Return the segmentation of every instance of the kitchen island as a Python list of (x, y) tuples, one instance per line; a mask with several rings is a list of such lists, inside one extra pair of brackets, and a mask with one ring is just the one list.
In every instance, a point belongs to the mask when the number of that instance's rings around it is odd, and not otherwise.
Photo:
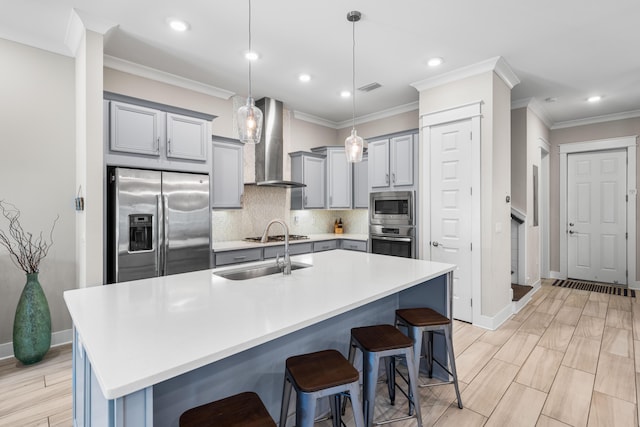
[(331, 348), (347, 353), (351, 327), (380, 323), (393, 323), (395, 309), (399, 307), (426, 306), (448, 313), (451, 297), (447, 291), (453, 265), (349, 251), (336, 250), (292, 257), (293, 261), (311, 265), (286, 276), (278, 274), (242, 281), (230, 281), (214, 274), (237, 266), (67, 291), (64, 295), (74, 326), (74, 403), (73, 413), (76, 426), (176, 426), (180, 414), (188, 408), (238, 392), (252, 390), (258, 393), (274, 418), (278, 419), (285, 359), (291, 355)]

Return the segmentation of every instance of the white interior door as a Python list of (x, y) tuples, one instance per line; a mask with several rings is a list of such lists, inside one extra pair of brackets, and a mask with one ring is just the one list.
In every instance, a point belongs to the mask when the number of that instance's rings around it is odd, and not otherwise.
[(472, 322), (472, 282), (471, 241), (472, 207), (471, 160), (472, 156), (471, 143), (471, 119), (430, 127), (430, 166), (431, 204), (430, 244), (431, 260), (455, 264), (457, 267), (453, 274), (453, 317), (460, 320)]
[(627, 284), (626, 269), (626, 240), (627, 224), (626, 193), (627, 157), (626, 150), (617, 150), (569, 154), (567, 160), (567, 183), (568, 277), (577, 279), (601, 282)]

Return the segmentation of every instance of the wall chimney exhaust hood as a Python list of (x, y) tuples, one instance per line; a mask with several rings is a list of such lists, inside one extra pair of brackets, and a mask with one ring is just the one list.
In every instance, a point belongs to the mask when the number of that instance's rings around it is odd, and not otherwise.
[(257, 186), (268, 186), (292, 188), (297, 188), (307, 186), (301, 183), (283, 180), (283, 103), (274, 99), (268, 98), (262, 98), (255, 102), (256, 107), (262, 110), (264, 119), (264, 123), (260, 143), (255, 145), (255, 178)]

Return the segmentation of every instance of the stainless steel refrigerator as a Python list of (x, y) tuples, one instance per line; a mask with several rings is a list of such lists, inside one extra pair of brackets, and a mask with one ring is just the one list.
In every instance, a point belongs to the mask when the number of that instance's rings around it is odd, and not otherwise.
[(209, 180), (207, 175), (110, 167), (107, 172), (108, 179), (107, 204), (107, 283), (113, 283), (180, 273), (210, 268), (211, 250)]

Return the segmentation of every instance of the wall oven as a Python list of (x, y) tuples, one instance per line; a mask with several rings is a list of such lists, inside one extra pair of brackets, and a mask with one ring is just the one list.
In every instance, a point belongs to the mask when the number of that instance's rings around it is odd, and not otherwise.
[(409, 258), (416, 258), (416, 251), (415, 226), (404, 226), (392, 225), (388, 226), (380, 225), (370, 225), (369, 229), (370, 251), (371, 253), (395, 256)]
[(415, 206), (413, 191), (394, 191), (390, 192), (370, 192), (369, 219), (369, 247), (371, 253), (410, 258), (417, 258), (416, 247)]

